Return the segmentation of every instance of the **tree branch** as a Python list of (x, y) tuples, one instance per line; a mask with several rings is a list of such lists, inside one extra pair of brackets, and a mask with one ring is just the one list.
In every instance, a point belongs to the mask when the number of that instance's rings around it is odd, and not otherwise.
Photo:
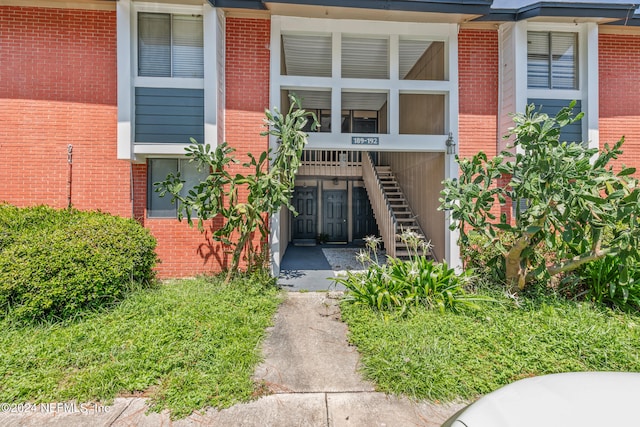
[(614, 248), (610, 247), (603, 249), (597, 249), (577, 256), (565, 261), (548, 266), (547, 270), (551, 276), (564, 272), (574, 270), (584, 264), (600, 259), (613, 252)]

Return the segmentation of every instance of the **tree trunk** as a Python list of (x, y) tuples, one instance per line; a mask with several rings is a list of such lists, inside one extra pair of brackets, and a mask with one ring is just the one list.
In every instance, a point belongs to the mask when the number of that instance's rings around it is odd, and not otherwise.
[(520, 290), (524, 289), (526, 283), (527, 273), (526, 268), (522, 267), (521, 257), (522, 251), (529, 245), (529, 236), (526, 235), (519, 238), (505, 256), (506, 266), (505, 272), (508, 290), (512, 293), (516, 293)]

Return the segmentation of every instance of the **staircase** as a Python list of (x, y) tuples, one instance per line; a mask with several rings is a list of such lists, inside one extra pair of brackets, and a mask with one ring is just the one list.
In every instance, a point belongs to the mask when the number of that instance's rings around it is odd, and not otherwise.
[(391, 213), (395, 216), (398, 228), (395, 244), (395, 256), (399, 258), (405, 258), (410, 255), (405, 243), (400, 240), (399, 235), (404, 231), (411, 231), (423, 236), (425, 235), (409, 205), (405, 195), (397, 181), (395, 175), (392, 171), (390, 166), (374, 166), (376, 172), (382, 185), (382, 189), (386, 195), (390, 207)]
[[(363, 178), (382, 237), (388, 256), (402, 258), (408, 257), (409, 253), (405, 243), (401, 241), (399, 235), (404, 231), (412, 231), (425, 237), (425, 235), (420, 226), (390, 166), (375, 166), (369, 153), (363, 156)], [(432, 251), (429, 256), (434, 259)]]

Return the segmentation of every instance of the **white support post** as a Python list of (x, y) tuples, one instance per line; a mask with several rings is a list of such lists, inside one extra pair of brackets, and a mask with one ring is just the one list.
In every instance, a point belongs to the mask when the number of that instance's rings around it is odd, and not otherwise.
[(131, 4), (130, 0), (121, 0), (116, 3), (117, 35), (117, 152), (117, 158), (131, 160), (133, 156), (132, 143), (132, 102), (133, 104), (132, 79), (131, 26)]

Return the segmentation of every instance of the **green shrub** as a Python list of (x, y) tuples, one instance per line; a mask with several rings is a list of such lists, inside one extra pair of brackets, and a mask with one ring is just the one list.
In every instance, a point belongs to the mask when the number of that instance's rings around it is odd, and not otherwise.
[(399, 310), (403, 315), (408, 309), (420, 307), (431, 309), (436, 308), (442, 311), (448, 310), (456, 311), (463, 307), (475, 308), (475, 301), (486, 300), (464, 291), (470, 275), (469, 270), (459, 275), (445, 263), (439, 263), (427, 258), (426, 254), (431, 249), (416, 233), (406, 232), (400, 238), (408, 243), (410, 255), (408, 261), (389, 257), (386, 264), (380, 265), (377, 259), (377, 247), (381, 240), (374, 238), (367, 238), (367, 251), (362, 251), (357, 258), (366, 269), (362, 272), (347, 272), (345, 277), (333, 279), (347, 288), (348, 292), (346, 300), (371, 307), (378, 310)]
[[(504, 254), (501, 252), (501, 248), (507, 247), (513, 244), (513, 237), (508, 234), (497, 230), (495, 238), (490, 239), (485, 235), (471, 231), (468, 234), (467, 244), (461, 245), (460, 249), (465, 269), (471, 270), (478, 281), (485, 285), (491, 286), (498, 285), (502, 286), (506, 285), (505, 266), (506, 259)], [(533, 252), (528, 257), (528, 263), (533, 264), (540, 264), (554, 260), (554, 251), (546, 245), (542, 243), (527, 249)], [(538, 280), (538, 277), (530, 280), (530, 287), (548, 286), (549, 282), (545, 280)]]
[(610, 307), (628, 311), (640, 311), (640, 268), (634, 264), (630, 270), (625, 271), (627, 266), (623, 265), (617, 257), (607, 256), (584, 265), (581, 269), (577, 270), (575, 275), (584, 289), (583, 293), (587, 299)]
[[(469, 269), (473, 271), (477, 278), (483, 282), (505, 284), (505, 279), (504, 268), (505, 260), (504, 256), (501, 252), (498, 245), (496, 245), (485, 236), (477, 233), (470, 232), (467, 244), (460, 246), (461, 256), (463, 260), (465, 269)], [(498, 235), (497, 239), (506, 239), (506, 235)]]
[(157, 257), (154, 251), (156, 243), (148, 231), (135, 221), (98, 212), (83, 212), (75, 210), (57, 210), (43, 206), (21, 209), (6, 205), (0, 205), (0, 316), (23, 322), (52, 321), (70, 318), (89, 310), (112, 305), (122, 300), (130, 290), (151, 285)]

